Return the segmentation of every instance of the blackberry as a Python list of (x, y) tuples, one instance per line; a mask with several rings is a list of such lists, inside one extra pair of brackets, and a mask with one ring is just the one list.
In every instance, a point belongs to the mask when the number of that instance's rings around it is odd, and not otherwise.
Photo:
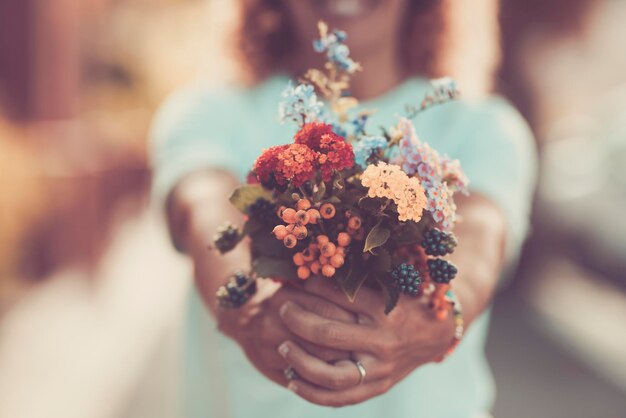
[(256, 200), (253, 204), (249, 206), (249, 211), (251, 215), (256, 218), (265, 223), (271, 224), (277, 222), (279, 219), (277, 215), (277, 209), (276, 205), (265, 199), (261, 198)]
[(427, 261), (430, 276), (434, 282), (439, 283), (449, 283), (456, 275), (458, 271), (456, 266), (446, 260), (442, 259), (431, 259)]
[(223, 226), (219, 228), (215, 236), (213, 241), (215, 246), (222, 254), (227, 252), (233, 249), (241, 239), (241, 236), (238, 229), (233, 225), (228, 223)]
[(421, 281), (419, 273), (413, 265), (402, 263), (394, 268), (392, 272), (392, 277), (394, 280), (394, 285), (403, 293), (408, 295), (415, 296), (418, 294)]
[(243, 273), (238, 273), (232, 276), (227, 284), (220, 287), (216, 293), (220, 306), (226, 308), (238, 308), (245, 304), (256, 291), (256, 281)]
[(454, 234), (444, 232), (435, 228), (427, 231), (421, 244), (427, 254), (433, 256), (444, 256), (453, 252), (455, 247), (457, 246), (457, 240)]
[(234, 281), (237, 286), (243, 286), (248, 282), (249, 278), (243, 273), (236, 273), (233, 277)]

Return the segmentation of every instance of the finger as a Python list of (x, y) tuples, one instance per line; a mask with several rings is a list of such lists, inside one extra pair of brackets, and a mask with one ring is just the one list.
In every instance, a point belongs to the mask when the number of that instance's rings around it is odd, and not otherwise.
[(391, 379), (384, 379), (373, 382), (363, 384), (352, 388), (336, 391), (319, 387), (301, 380), (290, 381), (287, 387), (302, 398), (313, 403), (324, 406), (338, 407), (356, 404), (385, 393), (392, 387), (392, 383)]
[(298, 376), (315, 384), (330, 389), (346, 389), (357, 385), (360, 380), (360, 375), (354, 364), (347, 360), (341, 361), (334, 365), (325, 362), (309, 354), (294, 343), (289, 341), (286, 341), (278, 347), (278, 352), (286, 361), (298, 374)]
[(381, 293), (364, 287), (359, 290), (358, 295), (352, 303), (338, 287), (327, 280), (307, 280), (304, 287), (306, 291), (332, 302), (347, 310), (361, 314), (370, 315), (375, 314), (377, 310), (384, 311), (384, 301)]
[(326, 362), (335, 362), (341, 360), (350, 359), (350, 351), (339, 350), (323, 347), (305, 340), (294, 335), (290, 333), (291, 337), (295, 338), (295, 342), (302, 348), (310, 354)]
[(301, 290), (293, 290), (285, 294), (286, 298), (281, 301), (281, 305), (288, 300), (294, 301), (302, 307), (323, 317), (349, 323), (356, 323), (357, 319), (356, 315), (350, 311), (345, 309), (334, 303), (323, 298)]
[(365, 348), (376, 349), (378, 339), (372, 329), (366, 325), (349, 324), (324, 318), (304, 309), (292, 302), (288, 301), (281, 307), (279, 312), (282, 320), (286, 327), (293, 333), (306, 340), (322, 346), (343, 350), (352, 351), (367, 351)]

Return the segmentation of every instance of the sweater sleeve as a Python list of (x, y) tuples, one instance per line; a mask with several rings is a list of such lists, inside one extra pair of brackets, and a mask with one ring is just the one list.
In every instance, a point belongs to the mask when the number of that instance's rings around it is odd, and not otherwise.
[(185, 175), (204, 168), (217, 168), (229, 171), (236, 175), (241, 175), (240, 171), (242, 166), (236, 144), (241, 144), (236, 140), (233, 122), (237, 111), (241, 112), (236, 92), (225, 90), (210, 90), (194, 87), (179, 90), (166, 100), (155, 116), (150, 136), (150, 158), (153, 171), (152, 194), (156, 203), (162, 205), (170, 192)]
[(528, 232), (530, 223), (530, 213), (536, 180), (537, 160), (535, 143), (531, 130), (520, 114), (504, 99), (492, 98), (471, 110), (469, 124), (464, 127), (465, 137), (460, 146), (457, 157), (461, 160), (462, 166), (470, 181), (470, 192), (481, 193), (494, 201), (502, 210), (506, 218), (508, 229), (507, 253), (510, 258), (517, 253)]

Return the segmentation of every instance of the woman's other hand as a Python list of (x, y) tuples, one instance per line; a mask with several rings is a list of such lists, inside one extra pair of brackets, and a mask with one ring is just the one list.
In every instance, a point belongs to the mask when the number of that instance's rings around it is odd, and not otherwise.
[(331, 348), (324, 348), (314, 343), (302, 340), (288, 330), (279, 318), (278, 309), (289, 299), (319, 316), (347, 322), (356, 322), (356, 316), (332, 303), (321, 298), (289, 286), (279, 286), (265, 279), (258, 282), (259, 293), (241, 309), (230, 311), (220, 309), (217, 305), (216, 291), (235, 271), (248, 270), (250, 263), (250, 252), (246, 242), (243, 242), (225, 256), (209, 249), (209, 244), (218, 227), (228, 220), (236, 224), (244, 223), (242, 217), (230, 204), (227, 198), (238, 183), (229, 173), (214, 170), (197, 172), (185, 178), (176, 188), (168, 200), (168, 218), (170, 230), (177, 245), (191, 257), (194, 269), (195, 285), (207, 308), (217, 320), (220, 329), (239, 343), (254, 366), (272, 380), (281, 384), (287, 384), (282, 372), (288, 365), (277, 353), (278, 344), (287, 339), (298, 342), (309, 354), (325, 361), (334, 361), (350, 357), (348, 352)]
[[(454, 321), (451, 314), (446, 321), (437, 321), (424, 300), (402, 296), (397, 306), (388, 316), (384, 314), (384, 301), (380, 291), (362, 287), (353, 304), (328, 280), (307, 280), (306, 290), (355, 313), (359, 319), (359, 324), (344, 323), (321, 317), (292, 302), (285, 303), (280, 310), (281, 317), (288, 329), (302, 339), (335, 349), (352, 351), (354, 359), (362, 363), (367, 373), (363, 382), (355, 362), (342, 360), (331, 365), (309, 355), (291, 340), (282, 343), (278, 351), (302, 378), (290, 383), (290, 388), (303, 398), (320, 405), (340, 406), (358, 403), (384, 393), (419, 366), (432, 361), (444, 353), (453, 341)], [(469, 325), (486, 307), (496, 286), (503, 259), (506, 229), (503, 215), (499, 208), (487, 198), (474, 193), (471, 197), (458, 198), (459, 213), (464, 221), (456, 226), (455, 232), (459, 238), (459, 244), (452, 258), (459, 268), (460, 276), (454, 281), (454, 290), (463, 306), (465, 325)]]
[(284, 370), (290, 365), (277, 351), (279, 345), (286, 340), (297, 342), (300, 350), (320, 362), (334, 362), (351, 358), (348, 351), (323, 347), (313, 342), (306, 341), (289, 331), (280, 318), (279, 311), (280, 307), (289, 301), (296, 303), (308, 312), (323, 318), (332, 319), (341, 323), (356, 323), (356, 316), (333, 303), (294, 287), (287, 285), (280, 286), (266, 280), (258, 281), (259, 291), (243, 308), (236, 310), (220, 310), (217, 315), (218, 325), (221, 331), (235, 340), (241, 346), (249, 360), (259, 371), (272, 380), (285, 386), (288, 382), (284, 375)]
[(340, 304), (358, 314), (359, 324), (340, 322), (321, 317), (302, 306), (296, 301), (288, 301), (280, 309), (281, 318), (288, 329), (302, 339), (316, 342), (320, 345), (353, 352), (353, 358), (363, 365), (367, 375), (362, 383), (360, 373), (353, 360), (347, 359), (330, 364), (310, 355), (291, 339), (282, 343), (278, 351), (293, 368), (301, 378), (290, 382), (289, 388), (308, 401), (325, 406), (343, 406), (361, 402), (384, 393), (416, 368), (435, 359), (446, 351), (453, 339), (454, 329), (453, 319), (438, 321), (423, 301), (411, 298), (401, 298), (396, 308), (388, 315), (384, 314), (384, 301), (380, 291), (362, 288), (353, 304), (348, 302), (344, 294), (331, 283), (324, 280), (309, 280), (306, 286), (308, 291), (332, 302)]

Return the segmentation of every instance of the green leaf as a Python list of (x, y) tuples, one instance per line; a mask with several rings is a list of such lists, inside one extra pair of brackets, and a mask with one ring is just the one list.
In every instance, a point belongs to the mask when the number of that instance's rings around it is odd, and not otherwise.
[(385, 244), (391, 235), (391, 231), (388, 229), (381, 226), (380, 221), (368, 234), (366, 238), (364, 247), (363, 252), (367, 252), (379, 247)]
[(392, 258), (390, 254), (387, 250), (383, 248), (376, 249), (376, 255), (372, 256), (369, 262), (370, 266), (373, 271), (384, 272), (390, 272), (392, 269)]
[(249, 206), (256, 202), (259, 199), (263, 198), (269, 201), (273, 201), (272, 193), (258, 184), (249, 184), (238, 187), (234, 190), (229, 199), (232, 205), (245, 214), (248, 214)]
[(427, 226), (427, 222), (423, 220), (418, 223), (411, 221), (406, 222), (400, 225), (394, 232), (394, 239), (398, 245), (407, 245), (419, 243), (423, 240), (423, 235), (425, 230)]
[(387, 315), (395, 308), (399, 300), (400, 295), (400, 291), (390, 282), (385, 280), (378, 276), (374, 277), (381, 287), (385, 301), (385, 309), (384, 313)]
[(253, 257), (264, 256), (279, 258), (283, 257), (284, 258), (289, 257), (291, 251), (285, 247), (282, 241), (276, 239), (271, 233), (271, 229), (263, 228), (251, 234), (252, 241), (251, 244), (251, 249)]
[(340, 288), (351, 302), (355, 301), (356, 295), (363, 284), (367, 279), (369, 273), (366, 267), (366, 263), (359, 257), (354, 257), (350, 260), (348, 269), (339, 269), (335, 275), (335, 279)]
[(258, 277), (265, 278), (278, 278), (288, 280), (296, 279), (296, 268), (291, 259), (279, 258), (275, 258), (262, 256), (253, 260), (252, 265), (252, 269), (254, 270)]
[(339, 179), (335, 179), (333, 182), (333, 189), (338, 192), (342, 191), (344, 188), (344, 182), (340, 177)]
[(257, 232), (261, 230), (265, 225), (258, 219), (251, 217), (246, 222), (243, 227), (242, 234), (243, 235), (253, 235)]

